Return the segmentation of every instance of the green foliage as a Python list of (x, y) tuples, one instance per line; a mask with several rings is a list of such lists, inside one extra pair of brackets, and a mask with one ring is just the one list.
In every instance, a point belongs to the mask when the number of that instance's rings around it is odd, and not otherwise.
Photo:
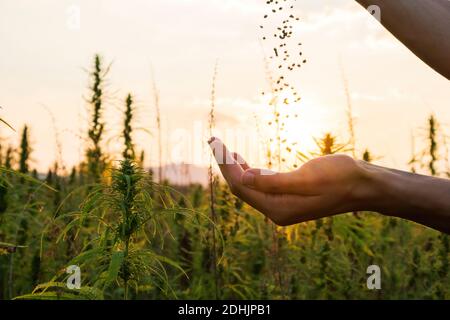
[[(130, 298), (129, 288), (134, 288), (134, 295), (157, 288), (160, 293), (169, 296), (177, 296), (171, 287), (166, 267), (169, 266), (177, 271), (177, 277), (187, 276), (180, 264), (169, 257), (160, 255), (154, 247), (158, 242), (158, 235), (163, 240), (165, 232), (170, 232), (167, 228), (167, 218), (182, 215), (189, 226), (188, 220), (194, 218), (194, 211), (185, 207), (180, 209), (173, 198), (181, 195), (167, 187), (157, 185), (151, 181), (150, 176), (145, 173), (130, 160), (124, 160), (117, 169), (113, 169), (110, 182), (95, 186), (82, 204), (80, 211), (58, 215), (45, 231), (49, 232), (56, 226), (62, 230), (55, 241), (60, 243), (67, 239), (71, 232), (75, 232), (75, 239), (87, 237), (88, 241), (83, 241), (84, 246), (76, 257), (69, 261), (66, 265), (77, 265), (89, 276), (84, 286), (95, 288), (101, 291), (107, 297), (117, 297), (120, 291), (125, 299)], [(64, 273), (54, 277), (51, 282), (62, 282), (65, 278)], [(34, 294), (41, 295), (45, 292), (38, 291)]]
[(124, 159), (134, 160), (136, 155), (135, 156), (135, 151), (132, 136), (133, 131), (132, 124), (133, 117), (134, 113), (133, 98), (130, 93), (128, 94), (125, 102), (126, 110), (125, 108), (124, 126), (123, 133), (124, 143), (125, 149), (124, 147), (123, 155)]
[(428, 120), (428, 130), (429, 150), (430, 160), (428, 164), (428, 167), (432, 176), (436, 175), (437, 171), (436, 166), (436, 161), (438, 160), (437, 151), (437, 123), (435, 118), (432, 114)]
[[(130, 94), (126, 97), (123, 127), (116, 133), (123, 138), (122, 162), (113, 162), (108, 169), (105, 161), (114, 157), (103, 150), (104, 79), (109, 68), (104, 68), (101, 58), (96, 55), (91, 76), (89, 143), (84, 161), (67, 172), (55, 165), (43, 179), (40, 174), (31, 175), (30, 160), (31, 147), (28, 126), (22, 131), (20, 145), (8, 148), (1, 153), (0, 186), (0, 299), (25, 299), (46, 300), (75, 299), (306, 299), (450, 299), (449, 236), (413, 223), (368, 212), (351, 213), (283, 228), (275, 226), (259, 213), (234, 196), (226, 186), (210, 172), (209, 185), (175, 186), (155, 183), (151, 173), (142, 168), (143, 156), (135, 160), (137, 147), (133, 140), (135, 115), (134, 100)], [(422, 155), (422, 167), (434, 175), (440, 171), (441, 149), (437, 120), (432, 116), (428, 122), (426, 154)], [(317, 148), (308, 155), (296, 151), (299, 162), (315, 156), (352, 151), (344, 144), (340, 144), (337, 137), (329, 133), (316, 140)], [(382, 291), (368, 290), (366, 268), (374, 263), (382, 268)], [(70, 275), (65, 271), (72, 264), (81, 269), (81, 289), (68, 289), (66, 282)], [(213, 84), (210, 120), (211, 130), (214, 124), (215, 85)], [(275, 154), (270, 154), (269, 163), (279, 164), (284, 162)], [(371, 161), (374, 157), (366, 149), (363, 160)]]
[(25, 174), (29, 172), (29, 165), (28, 163), (31, 151), (31, 148), (29, 142), (29, 135), (28, 126), (25, 125), (22, 132), (21, 139), (20, 147), (19, 168), (19, 172)]
[(89, 102), (91, 109), (91, 121), (88, 136), (90, 140), (90, 145), (87, 151), (87, 160), (89, 172), (95, 182), (98, 182), (105, 168), (105, 160), (101, 145), (101, 143), (104, 131), (103, 112), (104, 106), (103, 107), (105, 77), (109, 71), (109, 67), (104, 68), (102, 59), (99, 55), (95, 55), (93, 69), (90, 74), (91, 80), (90, 91), (91, 95)]

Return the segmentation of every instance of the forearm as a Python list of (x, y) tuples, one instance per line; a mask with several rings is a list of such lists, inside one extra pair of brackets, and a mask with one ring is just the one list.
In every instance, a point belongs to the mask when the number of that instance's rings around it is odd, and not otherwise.
[(389, 169), (365, 163), (363, 167), (365, 179), (371, 191), (366, 193), (368, 206), (373, 210), (389, 216), (394, 216), (414, 221), (441, 231), (450, 234), (450, 180), (411, 173), (397, 170)]
[(450, 1), (446, 0), (356, 0), (367, 9), (370, 5), (376, 5), (380, 7), (381, 11), (381, 22), (392, 34), (412, 51), (416, 55), (431, 67), (448, 79), (450, 78)]

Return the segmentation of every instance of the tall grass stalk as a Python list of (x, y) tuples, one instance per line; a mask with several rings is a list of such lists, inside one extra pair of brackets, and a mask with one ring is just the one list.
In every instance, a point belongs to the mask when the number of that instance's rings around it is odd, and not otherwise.
[(158, 136), (158, 180), (161, 184), (164, 180), (164, 170), (162, 160), (162, 134), (161, 123), (160, 104), (160, 100), (159, 93), (154, 76), (152, 71), (153, 100), (156, 116), (156, 124)]
[(416, 153), (416, 136), (415, 138), (414, 133), (412, 130), (411, 135), (411, 158), (408, 164), (410, 165), (410, 170), (412, 173), (416, 173), (416, 164), (418, 161)]
[(346, 101), (346, 106), (347, 126), (350, 138), (349, 143), (350, 147), (351, 145), (351, 150), (353, 158), (356, 158), (356, 137), (355, 133), (354, 124), (353, 107), (350, 93), (348, 80), (345, 74), (344, 69), (342, 63), (340, 64), (341, 68), (342, 80), (343, 82), (344, 90)]
[[(270, 95), (271, 100), (270, 100), (269, 105), (271, 108), (271, 119), (268, 123), (269, 127), (274, 127), (274, 132), (267, 144), (267, 165), (268, 169), (272, 169), (275, 164), (278, 171), (282, 171), (282, 164), (283, 160), (282, 155), (282, 132), (284, 128), (280, 111), (280, 105), (279, 100), (280, 92), (276, 87), (277, 85), (270, 67), (270, 63), (264, 53), (264, 64), (266, 81), (269, 87)], [(271, 233), (271, 244), (269, 250), (271, 265), (271, 272), (274, 278), (280, 294), (284, 296), (283, 272), (280, 251), (281, 253), (280, 242), (281, 236), (278, 231), (278, 227), (266, 218), (265, 221)]]
[[(63, 150), (60, 131), (59, 131), (56, 118), (53, 112), (46, 106), (44, 106), (44, 107), (49, 114), (51, 121), (55, 137), (55, 141), (56, 161), (55, 159), (56, 168), (61, 168), (64, 173), (66, 168), (65, 166), (63, 158)], [(59, 174), (58, 170), (57, 172), (56, 170), (55, 174)]]
[[(216, 84), (218, 72), (218, 61), (216, 61), (213, 74), (211, 91), (210, 104), (210, 109), (208, 122), (209, 128), (209, 136), (212, 137), (213, 135), (213, 130), (215, 126), (215, 113), (216, 91)], [(213, 160), (211, 155), (210, 162), (208, 172), (209, 183), (210, 205), (210, 210), (211, 218), (215, 226), (217, 219), (215, 204), (215, 180), (213, 170)], [(212, 239), (212, 259), (215, 290), (215, 298), (218, 299), (219, 297), (219, 286), (218, 282), (217, 261), (217, 256), (216, 231), (214, 226), (211, 227)]]

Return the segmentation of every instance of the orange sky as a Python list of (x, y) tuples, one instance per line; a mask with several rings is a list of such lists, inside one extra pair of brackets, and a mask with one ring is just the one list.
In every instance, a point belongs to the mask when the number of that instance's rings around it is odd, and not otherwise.
[[(218, 134), (226, 141), (238, 148), (243, 155), (257, 161), (254, 145), (249, 139), (254, 139), (256, 132), (255, 115), (264, 124), (267, 101), (261, 98), (260, 92), (267, 90), (259, 28), (267, 8), (264, 0), (143, 0), (127, 1), (73, 0), (69, 1), (51, 0), (2, 0), (0, 4), (0, 94), (1, 116), (18, 129), (25, 123), (31, 125), (34, 166), (44, 171), (55, 159), (55, 132), (49, 111), (54, 114), (60, 138), (63, 143), (63, 155), (66, 165), (74, 165), (83, 156), (82, 135), (87, 121), (83, 96), (87, 94), (87, 73), (82, 69), (89, 67), (94, 53), (100, 53), (113, 64), (109, 79), (106, 119), (109, 148), (113, 153), (120, 128), (120, 108), (127, 92), (135, 94), (139, 108), (138, 126), (153, 131), (153, 137), (141, 131), (137, 138), (150, 156), (148, 164), (155, 164), (155, 125), (151, 86), (151, 68), (153, 68), (160, 94), (163, 123), (164, 143), (170, 147), (165, 149), (164, 158), (166, 162), (179, 161), (205, 163), (207, 152), (199, 141), (205, 138), (212, 76), (215, 60), (219, 61), (217, 88), (217, 116)], [(379, 163), (404, 169), (411, 153), (411, 134), (422, 135), (427, 116), (433, 111), (446, 129), (450, 119), (450, 82), (437, 74), (412, 54), (352, 0), (303, 0), (296, 3), (296, 14), (302, 18), (294, 27), (296, 38), (303, 43), (304, 55), (309, 61), (293, 78), (303, 100), (296, 108), (300, 118), (289, 125), (288, 137), (297, 140), (303, 149), (311, 149), (313, 137), (331, 131), (344, 139), (348, 139), (345, 114), (346, 101), (342, 83), (341, 64), (348, 79), (356, 121), (357, 147), (360, 153), (367, 147), (380, 157)], [(19, 136), (2, 127), (1, 137), (16, 142)], [(74, 28), (71, 19), (74, 8), (80, 12), (80, 26)]]

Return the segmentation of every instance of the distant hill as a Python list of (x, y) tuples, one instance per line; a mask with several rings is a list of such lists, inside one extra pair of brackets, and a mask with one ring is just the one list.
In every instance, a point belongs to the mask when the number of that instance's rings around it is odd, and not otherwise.
[[(163, 166), (163, 175), (164, 179), (169, 180), (170, 183), (174, 185), (187, 185), (197, 183), (207, 187), (208, 183), (208, 168), (189, 164), (171, 164)], [(158, 174), (158, 167), (151, 167), (146, 170), (152, 170), (155, 181), (159, 181)], [(47, 176), (47, 173), (39, 172), (37, 174), (37, 178), (41, 180), (45, 180)]]
[[(190, 164), (169, 164), (163, 166), (163, 178), (169, 180), (170, 184), (179, 185), (188, 185), (192, 183), (198, 183), (204, 186), (208, 185), (208, 168), (194, 165)], [(158, 167), (152, 167), (151, 169), (157, 182), (159, 180), (158, 175)]]

